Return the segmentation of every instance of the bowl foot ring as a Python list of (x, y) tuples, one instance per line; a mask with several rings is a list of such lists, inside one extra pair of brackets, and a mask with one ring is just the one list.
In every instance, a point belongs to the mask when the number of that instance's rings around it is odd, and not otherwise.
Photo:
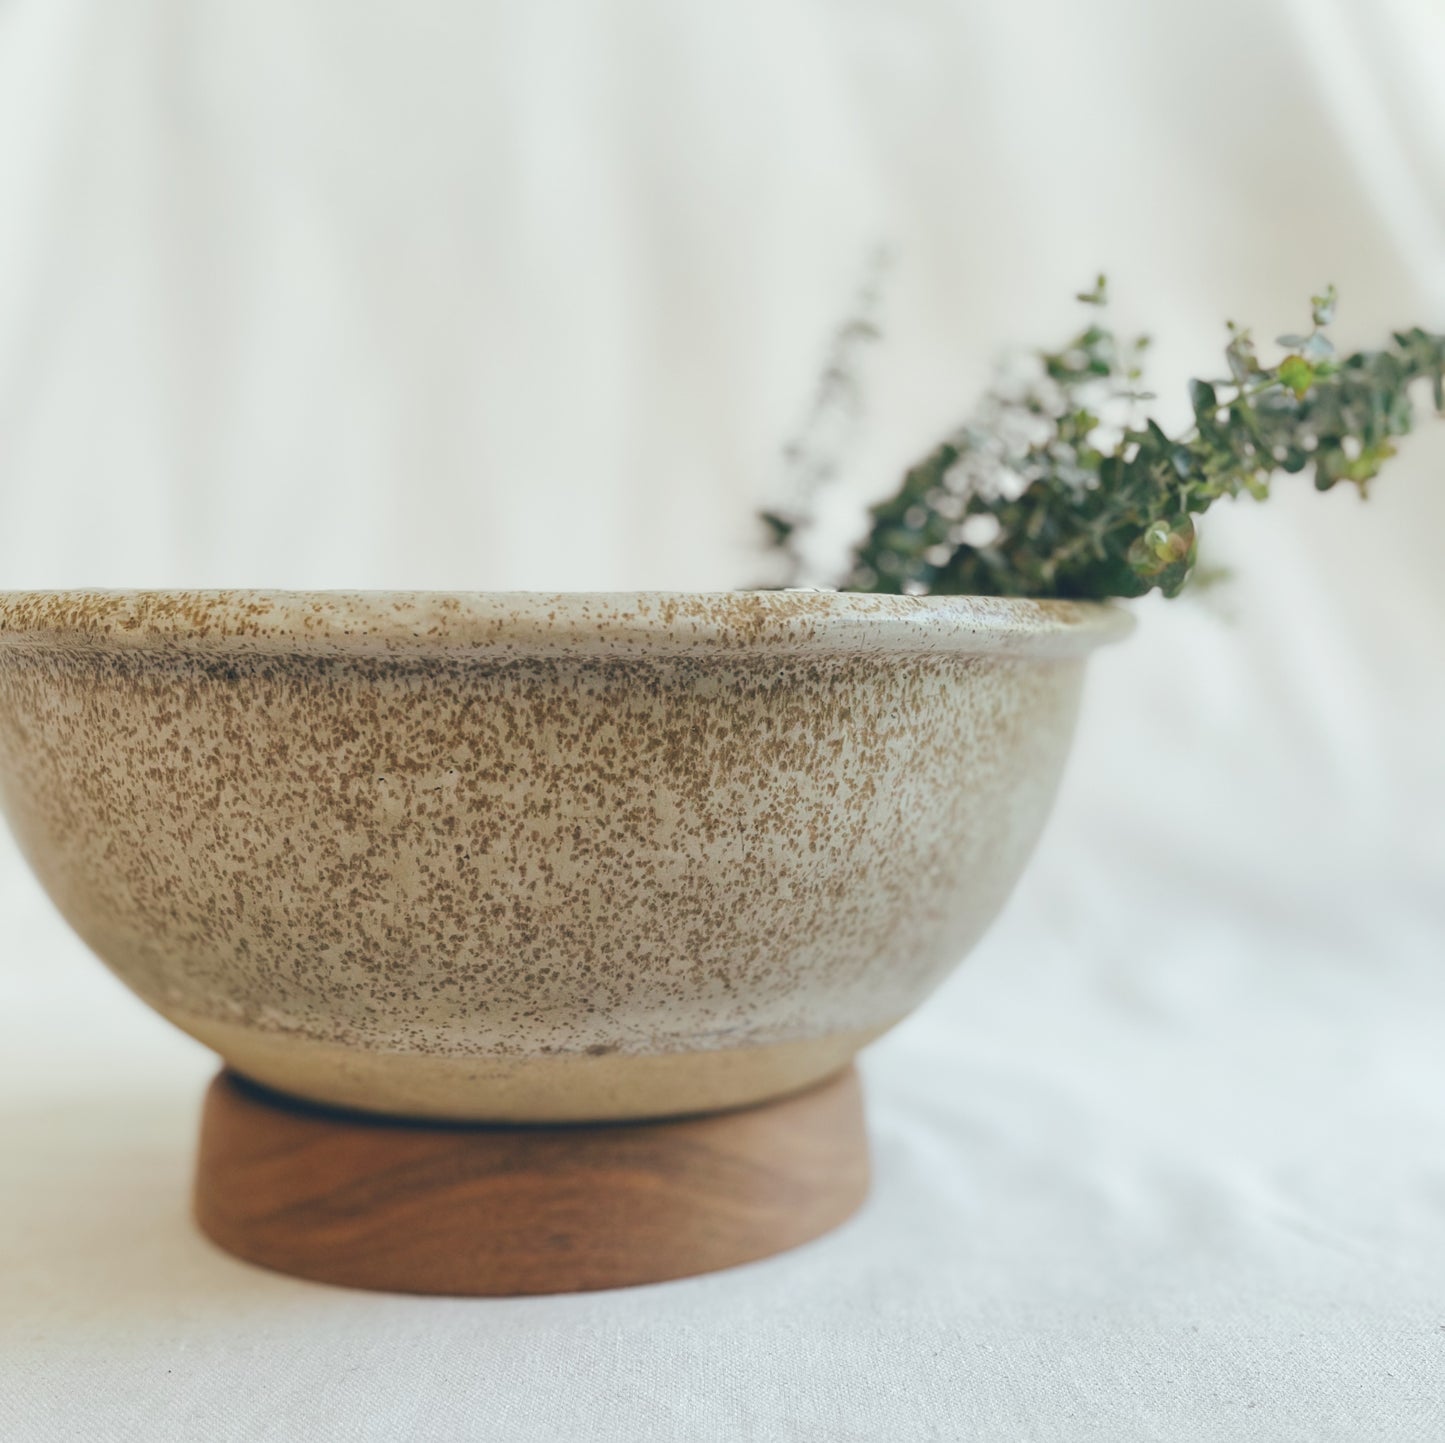
[(852, 1067), (805, 1092), (742, 1110), (683, 1119), (574, 1125), (496, 1126), (403, 1121), (327, 1110), (269, 1092), (225, 1071), (212, 1082), (204, 1105), (194, 1203), (197, 1222), (214, 1243), (242, 1259), (291, 1275), (328, 1283), (391, 1292), (480, 1296), (521, 1295), (607, 1289), (692, 1276), (771, 1256), (818, 1237), (846, 1220), (862, 1204), (868, 1188), (868, 1156), (859, 1081)]

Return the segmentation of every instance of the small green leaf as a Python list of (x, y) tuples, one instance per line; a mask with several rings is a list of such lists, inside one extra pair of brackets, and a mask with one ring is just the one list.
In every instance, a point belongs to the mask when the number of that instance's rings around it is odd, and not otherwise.
[(1341, 479), (1349, 463), (1344, 451), (1335, 446), (1319, 449), (1316, 456), (1314, 483), (1316, 490), (1323, 492), (1328, 491)]
[(1197, 540), (1193, 520), (1188, 514), (1180, 514), (1169, 518), (1152, 521), (1136, 538), (1127, 551), (1127, 562), (1138, 575), (1153, 582), (1168, 594), (1176, 594), (1183, 584), (1196, 554)]
[(798, 524), (796, 520), (771, 511), (763, 511), (758, 514), (770, 534), (770, 545), (779, 546), (786, 542), (797, 528)]
[(1309, 390), (1315, 379), (1315, 368), (1300, 355), (1290, 355), (1280, 364), (1278, 372), (1280, 381), (1298, 397), (1302, 398)]
[(1189, 382), (1190, 401), (1196, 418), (1201, 421), (1213, 415), (1217, 408), (1217, 399), (1215, 389), (1209, 382), (1195, 379)]
[(1250, 332), (1231, 324), (1230, 331), (1231, 338), (1225, 350), (1225, 358), (1232, 378), (1236, 384), (1245, 385), (1259, 372), (1259, 364)]

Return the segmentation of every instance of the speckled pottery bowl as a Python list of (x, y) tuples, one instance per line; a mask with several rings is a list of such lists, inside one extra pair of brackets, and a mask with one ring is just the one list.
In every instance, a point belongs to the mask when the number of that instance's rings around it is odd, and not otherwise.
[(1042, 828), (1071, 738), (1085, 654), (1129, 625), (1119, 611), (1081, 604), (816, 593), (598, 594), (231, 592), (0, 592), (0, 795), (19, 843), (56, 905), (90, 946), (145, 1001), (253, 1080), (304, 1099), (389, 1114), (467, 1120), (550, 1121), (671, 1115), (728, 1108), (781, 1095), (829, 1075), (913, 1008), (966, 953), (1003, 904)]

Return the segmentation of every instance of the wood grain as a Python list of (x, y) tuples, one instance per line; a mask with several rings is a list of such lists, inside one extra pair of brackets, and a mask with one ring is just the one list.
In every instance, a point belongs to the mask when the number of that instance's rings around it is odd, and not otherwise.
[(867, 1195), (868, 1161), (859, 1083), (852, 1068), (810, 1090), (769, 1104), (724, 1114), (646, 1123), (537, 1127), (488, 1127), (405, 1122), (332, 1112), (280, 1097), (225, 1071), (212, 1082), (204, 1107), (195, 1195), (195, 1217), (210, 1239), (241, 1258), (295, 1276), (366, 1289), (452, 1295), (519, 1295), (603, 1289), (691, 1276), (762, 1258), (814, 1239), (851, 1216)]

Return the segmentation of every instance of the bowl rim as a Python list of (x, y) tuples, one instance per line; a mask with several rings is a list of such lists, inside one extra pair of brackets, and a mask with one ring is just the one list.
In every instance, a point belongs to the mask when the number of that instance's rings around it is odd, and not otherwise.
[(0, 591), (0, 651), (141, 652), (200, 654), (322, 655), (639, 656), (683, 653), (1072, 655), (1121, 638), (1135, 624), (1131, 614), (1112, 603), (964, 596), (907, 596), (820, 590), (629, 592), (199, 589)]

